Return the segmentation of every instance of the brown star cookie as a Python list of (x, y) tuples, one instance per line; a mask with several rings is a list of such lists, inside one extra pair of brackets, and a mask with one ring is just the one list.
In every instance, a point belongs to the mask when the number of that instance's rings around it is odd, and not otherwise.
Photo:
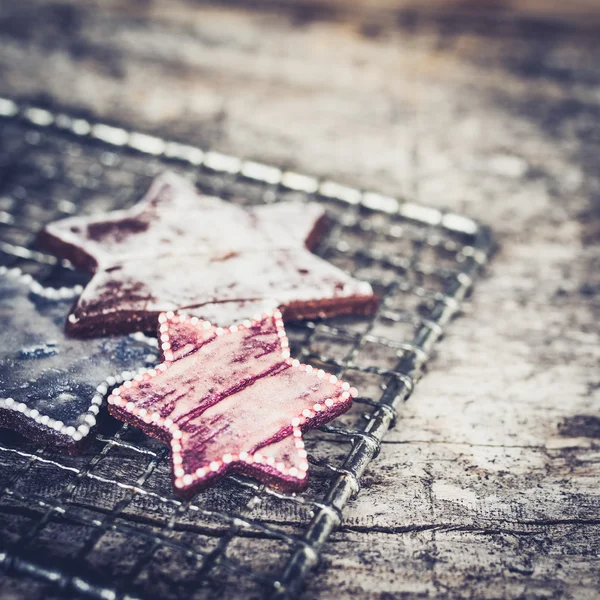
[(336, 267), (309, 252), (318, 240), (325, 226), (325, 211), (316, 203), (287, 202), (266, 206), (243, 208), (216, 198), (201, 195), (189, 181), (168, 171), (156, 179), (143, 199), (132, 208), (94, 217), (74, 217), (49, 224), (39, 237), (42, 245), (78, 266), (95, 273), (68, 319), (67, 330), (70, 334), (84, 337), (141, 330), (151, 331), (160, 313), (172, 310), (189, 311), (219, 325), (245, 319), (274, 305), (280, 306), (286, 319), (311, 318), (355, 312), (364, 313), (374, 310), (376, 300), (370, 285), (354, 279)]

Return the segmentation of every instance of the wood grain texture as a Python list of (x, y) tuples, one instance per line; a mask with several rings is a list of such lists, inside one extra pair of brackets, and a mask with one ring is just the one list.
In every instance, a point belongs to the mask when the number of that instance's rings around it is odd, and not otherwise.
[[(451, 325), (429, 370), (367, 475), (361, 495), (347, 510), (345, 525), (326, 548), (322, 565), (308, 584), (306, 598), (394, 597), (486, 598), (598, 598), (600, 583), (598, 544), (600, 537), (600, 420), (598, 415), (600, 340), (600, 118), (600, 37), (589, 23), (581, 30), (570, 22), (527, 18), (507, 8), (502, 20), (484, 10), (464, 18), (464, 11), (385, 7), (387, 11), (315, 9), (293, 2), (250, 10), (174, 0), (170, 2), (44, 2), (0, 2), (0, 93), (56, 102), (150, 131), (168, 134), (239, 155), (326, 176), (475, 216), (493, 227), (501, 248), (463, 317)], [(35, 597), (28, 584), (5, 578), (0, 586), (10, 598)], [(299, 517), (286, 513), (276, 518), (293, 528)]]

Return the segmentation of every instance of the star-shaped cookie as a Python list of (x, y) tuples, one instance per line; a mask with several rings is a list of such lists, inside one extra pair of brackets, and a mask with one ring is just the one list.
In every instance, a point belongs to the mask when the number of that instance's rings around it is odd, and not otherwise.
[(93, 217), (74, 217), (49, 224), (39, 237), (42, 245), (77, 266), (95, 273), (69, 317), (67, 329), (70, 334), (83, 337), (140, 330), (152, 331), (159, 313), (169, 311), (188, 311), (214, 323), (224, 325), (247, 318), (274, 305), (280, 306), (286, 318), (309, 318), (354, 312), (363, 313), (373, 311), (376, 302), (371, 285), (354, 279), (338, 268), (309, 252), (321, 235), (326, 223), (324, 210), (316, 203), (284, 202), (272, 205), (244, 208), (216, 198), (201, 195), (191, 183), (174, 173), (166, 172), (155, 179), (145, 197), (132, 208)]
[(0, 267), (0, 427), (14, 429), (37, 442), (69, 452), (75, 451), (88, 438), (96, 423), (96, 416), (110, 387), (135, 374), (139, 368), (155, 364), (158, 358), (157, 351), (146, 343), (128, 336), (84, 341), (65, 337), (64, 324), (73, 302), (73, 291), (68, 289), (56, 290), (45, 288), (17, 269), (7, 271), (6, 267)]
[(164, 362), (113, 391), (108, 400), (110, 413), (124, 421), (141, 427), (146, 433), (171, 444), (174, 485), (180, 495), (188, 496), (210, 485), (230, 472), (239, 472), (274, 485), (290, 493), (306, 488), (308, 465), (301, 433), (334, 418), (349, 408), (357, 391), (333, 375), (291, 359), (281, 313), (277, 310), (227, 328), (216, 327), (195, 317), (168, 313), (160, 316), (159, 338), (163, 349)]

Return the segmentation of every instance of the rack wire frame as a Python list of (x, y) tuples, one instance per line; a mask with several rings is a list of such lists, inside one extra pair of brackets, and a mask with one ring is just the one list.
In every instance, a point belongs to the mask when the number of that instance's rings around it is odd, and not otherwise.
[[(305, 495), (287, 496), (239, 475), (227, 478), (207, 501), (202, 493), (186, 503), (175, 498), (162, 483), (169, 475), (159, 472), (167, 462), (167, 449), (137, 434), (129, 426), (109, 422), (84, 458), (67, 458), (36, 447), (13, 435), (1, 442), (0, 462), (0, 514), (31, 514), (31, 518), (13, 530), (0, 522), (0, 564), (6, 571), (51, 582), (62, 592), (112, 600), (157, 595), (139, 583), (159, 553), (171, 552), (187, 562), (185, 583), (173, 583), (172, 598), (226, 591), (226, 573), (231, 573), (235, 587), (246, 577), (260, 594), (281, 598), (298, 597), (330, 534), (342, 523), (344, 507), (359, 492), (362, 475), (379, 452), (384, 434), (396, 423), (398, 408), (412, 393), (429, 360), (434, 347), (494, 250), (490, 230), (463, 216), (267, 165), (5, 98), (0, 98), (0, 264), (19, 267), (47, 285), (60, 286), (83, 280), (68, 264), (34, 247), (35, 232), (48, 221), (83, 211), (111, 210), (135, 203), (152, 176), (166, 167), (181, 171), (203, 190), (237, 202), (276, 202), (291, 196), (326, 203), (334, 224), (315, 252), (372, 283), (382, 300), (375, 315), (290, 324), (291, 353), (308, 363), (324, 365), (337, 376), (375, 377), (379, 383), (367, 386), (372, 393), (358, 397), (351, 415), (320, 429), (308, 453), (316, 483)], [(125, 575), (114, 576), (114, 585), (104, 583), (106, 572), (88, 566), (106, 536), (121, 535), (128, 546), (144, 545)], [(52, 560), (39, 548), (45, 531), (79, 526), (83, 543), (74, 561)], [(285, 560), (275, 572), (265, 573), (239, 560), (239, 555), (252, 554), (257, 542), (261, 550), (274, 543), (272, 554)], [(118, 492), (120, 497), (105, 511), (85, 504), (87, 482)], [(115, 452), (127, 453), (138, 474), (109, 476), (102, 468)], [(29, 484), (21, 492), (20, 485), (37, 468), (50, 469), (60, 491)], [(167, 512), (159, 526), (144, 527), (144, 501)], [(330, 443), (351, 445), (338, 459), (318, 458), (319, 447)], [(274, 523), (270, 515), (291, 510), (299, 513), (297, 523)], [(199, 550), (177, 537), (183, 529), (206, 544)], [(242, 551), (229, 556), (230, 547), (241, 543)], [(178, 570), (176, 559), (161, 561)], [(161, 582), (160, 574), (145, 582)], [(263, 516), (252, 514), (264, 505)]]

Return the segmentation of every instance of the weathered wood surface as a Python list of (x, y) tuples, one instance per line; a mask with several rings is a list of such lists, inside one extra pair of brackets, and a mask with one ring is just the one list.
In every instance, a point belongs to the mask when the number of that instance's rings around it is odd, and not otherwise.
[[(306, 597), (597, 598), (600, 594), (600, 420), (598, 415), (600, 316), (600, 38), (597, 29), (516, 17), (511, 12), (469, 15), (447, 8), (441, 12), (402, 8), (395, 12), (361, 11), (360, 15), (296, 5), (249, 10), (175, 2), (44, 2), (0, 2), (0, 94), (45, 98), (151, 131), (166, 133), (229, 152), (306, 171), (472, 215), (493, 226), (501, 248), (463, 317), (452, 324), (418, 390), (402, 410), (402, 418), (367, 475), (361, 495), (347, 508), (345, 525), (327, 545), (321, 566), (309, 583)], [(4, 597), (43, 597), (49, 590), (30, 581), (5, 577), (0, 584)], [(294, 524), (295, 516), (286, 514), (277, 519)]]

